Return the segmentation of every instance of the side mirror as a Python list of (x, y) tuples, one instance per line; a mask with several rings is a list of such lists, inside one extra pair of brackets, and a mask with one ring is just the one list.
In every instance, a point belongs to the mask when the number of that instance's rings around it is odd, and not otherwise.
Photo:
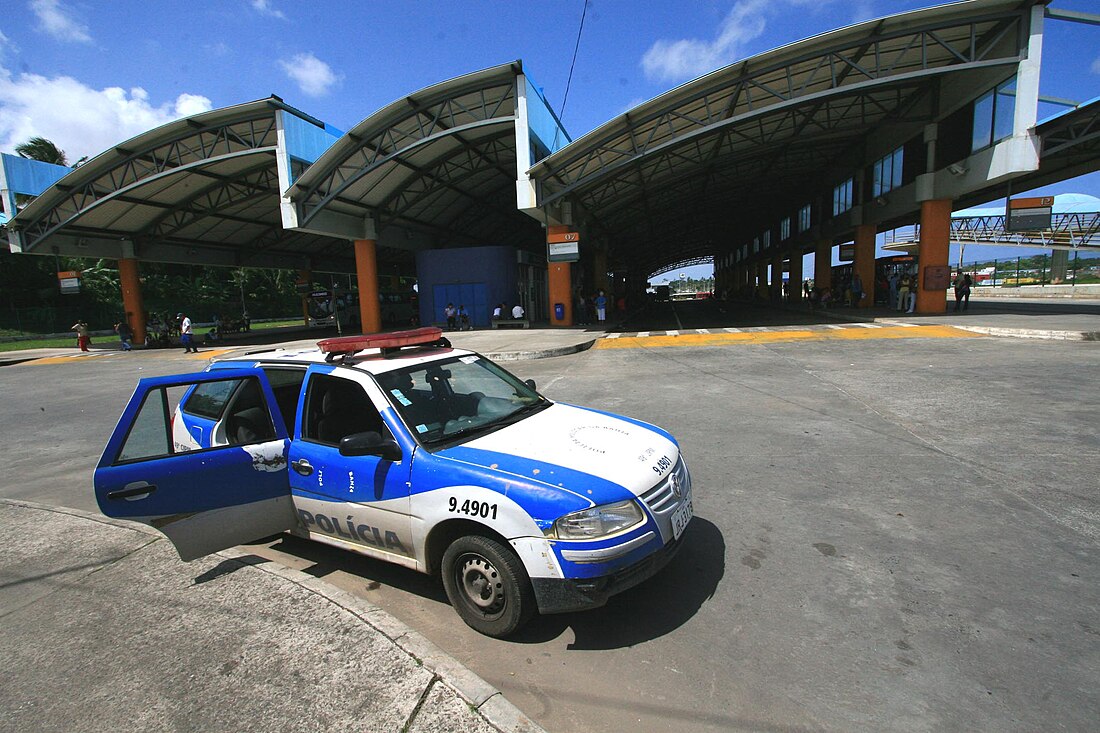
[(537, 391), (535, 380), (531, 379), (526, 379), (523, 383), (532, 389)]
[(374, 431), (367, 431), (346, 436), (340, 441), (339, 451), (342, 456), (356, 456), (373, 455), (389, 461), (400, 461), (403, 456), (400, 446), (393, 439), (383, 439), (379, 433)]

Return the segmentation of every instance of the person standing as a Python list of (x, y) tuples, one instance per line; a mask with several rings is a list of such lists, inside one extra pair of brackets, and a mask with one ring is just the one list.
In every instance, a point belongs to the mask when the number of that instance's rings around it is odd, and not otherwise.
[(595, 302), (597, 321), (601, 323), (606, 320), (606, 314), (607, 298), (602, 290), (599, 290), (595, 299)]
[(911, 278), (909, 272), (904, 272), (899, 279), (897, 287), (897, 293), (896, 310), (900, 312), (906, 310), (908, 303), (908, 298), (911, 285)]
[(456, 318), (456, 311), (453, 303), (448, 302), (444, 309), (447, 330), (451, 331), (455, 330)]
[(192, 322), (190, 318), (181, 312), (177, 316), (180, 326), (180, 337), (181, 343), (184, 347), (185, 353), (198, 353), (197, 346), (194, 345)]
[(851, 303), (853, 307), (859, 307), (861, 301), (865, 294), (863, 287), (862, 280), (858, 272), (854, 272), (850, 283), (851, 295)]
[(75, 331), (77, 335), (77, 344), (80, 351), (85, 352), (89, 351), (88, 345), (90, 344), (89, 330), (87, 324), (82, 319), (79, 320), (72, 326), (70, 330)]

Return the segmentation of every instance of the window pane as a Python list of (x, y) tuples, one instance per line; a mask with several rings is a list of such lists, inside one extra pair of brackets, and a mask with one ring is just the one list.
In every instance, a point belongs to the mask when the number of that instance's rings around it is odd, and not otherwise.
[(900, 147), (892, 154), (892, 170), (890, 190), (901, 186), (903, 182), (903, 171), (904, 151), (904, 147)]
[(165, 411), (163, 390), (157, 389), (148, 393), (136, 417), (117, 460), (123, 461), (164, 456), (171, 454)]
[(993, 139), (995, 141), (1009, 137), (1013, 134), (1014, 122), (1014, 112), (1016, 93), (1016, 83), (1014, 78), (998, 87), (995, 99)]
[(971, 152), (975, 151), (991, 144), (992, 140), (993, 106), (993, 93), (989, 92), (974, 102), (974, 109), (972, 143)]

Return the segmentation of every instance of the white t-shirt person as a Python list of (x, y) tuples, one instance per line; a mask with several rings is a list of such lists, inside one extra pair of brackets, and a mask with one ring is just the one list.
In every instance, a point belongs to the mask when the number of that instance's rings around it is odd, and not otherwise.
[(525, 311), (521, 305), (518, 304), (513, 307), (512, 312), (512, 319), (523, 319)]

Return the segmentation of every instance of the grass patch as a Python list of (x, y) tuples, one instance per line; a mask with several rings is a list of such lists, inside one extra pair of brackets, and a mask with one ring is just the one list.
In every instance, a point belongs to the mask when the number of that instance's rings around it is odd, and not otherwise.
[[(75, 335), (73, 337), (46, 339), (25, 340), (6, 342), (0, 342), (0, 352), (4, 352), (42, 348), (60, 348), (71, 347), (75, 349), (76, 345), (76, 340)], [(93, 344), (96, 340), (97, 339), (93, 339)]]

